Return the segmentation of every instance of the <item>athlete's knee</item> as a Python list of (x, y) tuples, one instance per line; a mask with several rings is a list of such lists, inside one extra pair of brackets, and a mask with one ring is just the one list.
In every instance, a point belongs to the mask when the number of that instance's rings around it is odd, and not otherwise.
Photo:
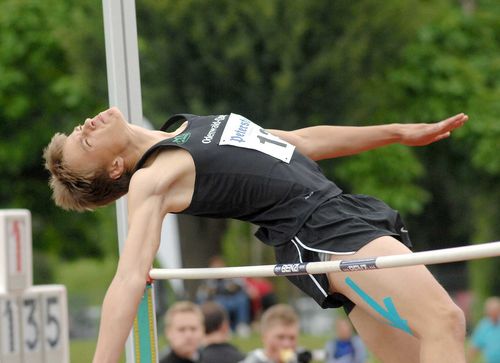
[(445, 323), (448, 328), (448, 330), (453, 337), (457, 340), (464, 341), (466, 333), (466, 321), (464, 313), (462, 309), (458, 307), (455, 303), (450, 303), (448, 309), (445, 313)]
[(465, 329), (466, 325), (464, 313), (456, 304), (450, 301), (449, 303), (439, 305), (434, 307), (431, 312), (429, 321), (425, 324), (422, 325), (420, 334), (422, 338), (435, 339), (451, 339), (458, 342), (461, 342), (465, 340)]

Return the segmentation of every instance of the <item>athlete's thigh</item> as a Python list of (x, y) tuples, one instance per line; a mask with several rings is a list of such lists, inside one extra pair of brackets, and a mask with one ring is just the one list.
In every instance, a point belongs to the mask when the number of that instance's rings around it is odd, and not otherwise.
[[(452, 302), (447, 293), (435, 279), (425, 266), (415, 266), (342, 273), (330, 273), (329, 277), (331, 289), (345, 295), (359, 307), (380, 321), (390, 324), (393, 319), (398, 328), (404, 331), (409, 327), (414, 335), (419, 336), (421, 332), (430, 327), (438, 313), (446, 310)], [(409, 249), (394, 238), (388, 236), (379, 238), (371, 242), (358, 251), (352, 258), (360, 258), (410, 253)], [(345, 256), (335, 256), (331, 259), (345, 259)], [(406, 319), (408, 326), (403, 323)]]
[(349, 317), (359, 335), (365, 344), (369, 352), (373, 354), (384, 363), (419, 363), (419, 354), (420, 344), (417, 338), (402, 331), (391, 327), (391, 326), (375, 318), (369, 314), (362, 308), (355, 306), (349, 314)]

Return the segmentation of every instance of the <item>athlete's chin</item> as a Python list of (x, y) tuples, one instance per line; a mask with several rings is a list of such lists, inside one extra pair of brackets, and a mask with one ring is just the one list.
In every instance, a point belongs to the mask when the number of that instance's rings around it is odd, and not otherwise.
[(100, 113), (100, 116), (103, 122), (104, 123), (108, 123), (118, 121), (122, 122), (126, 122), (124, 116), (120, 110), (116, 107), (112, 107)]
[(116, 107), (112, 107), (101, 113), (105, 116), (111, 118), (124, 118), (124, 117), (120, 110)]

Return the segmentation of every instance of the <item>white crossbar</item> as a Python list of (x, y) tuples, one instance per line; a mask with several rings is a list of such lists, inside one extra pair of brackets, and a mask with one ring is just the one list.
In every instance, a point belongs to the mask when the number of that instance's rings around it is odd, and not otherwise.
[(211, 268), (156, 269), (150, 270), (150, 278), (155, 279), (198, 279), (244, 277), (261, 277), (327, 273), (328, 272), (347, 272), (408, 266), (437, 264), (500, 256), (500, 241), (460, 247), (404, 254), (358, 259), (333, 261), (269, 265)]

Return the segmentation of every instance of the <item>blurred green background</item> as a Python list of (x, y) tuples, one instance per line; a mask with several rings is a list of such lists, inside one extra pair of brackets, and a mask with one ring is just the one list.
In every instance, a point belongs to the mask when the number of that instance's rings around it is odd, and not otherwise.
[[(472, 120), (449, 139), (421, 149), (392, 146), (353, 157), (321, 162), (321, 168), (347, 192), (364, 193), (382, 198), (404, 215), (417, 251), (493, 241), (500, 235), (500, 153), (498, 149), (500, 134), (500, 2), (493, 0), (378, 1), (316, 0), (196, 0), (170, 1), (142, 0), (136, 2), (144, 115), (157, 127), (172, 113), (185, 112), (197, 114), (240, 113), (267, 128), (291, 129), (318, 124), (363, 125), (396, 122), (433, 122), (466, 111)], [(34, 270), (35, 283), (64, 283), (68, 286), (71, 315), (100, 304), (117, 262), (116, 219), (114, 205), (92, 213), (67, 213), (53, 206), (41, 157), (43, 148), (56, 131), (69, 131), (78, 123), (108, 106), (102, 4), (100, 0), (0, 0), (0, 208), (28, 208), (33, 216)], [(205, 266), (210, 253), (223, 253), (230, 265), (273, 263), (272, 251), (263, 246), (256, 247), (250, 226), (234, 221), (207, 222), (186, 218), (180, 220), (185, 265)], [(430, 269), (465, 309), (470, 327), (478, 320), (485, 296), (500, 295), (500, 259), (434, 266)], [(301, 296), (282, 279), (274, 280), (281, 302)], [(72, 332), (81, 328), (73, 322)], [(85, 354), (76, 353), (73, 362)]]

